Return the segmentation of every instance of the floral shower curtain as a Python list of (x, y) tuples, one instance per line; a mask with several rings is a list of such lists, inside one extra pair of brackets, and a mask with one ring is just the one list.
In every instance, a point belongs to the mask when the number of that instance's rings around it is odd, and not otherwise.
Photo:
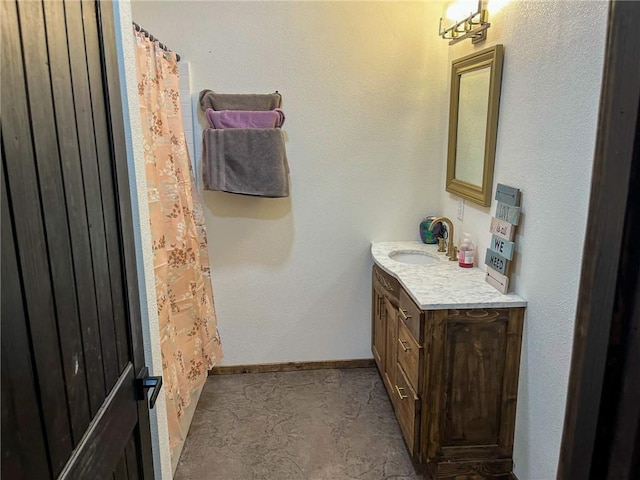
[(211, 280), (204, 218), (186, 145), (179, 96), (179, 81), (176, 53), (163, 51), (157, 42), (152, 42), (141, 33), (135, 31), (138, 90), (144, 140), (144, 154), (154, 258), (154, 265), (167, 413), (171, 449), (183, 440), (179, 420), (190, 401), (192, 392), (203, 385), (208, 371), (222, 358), (221, 341), (218, 333)]

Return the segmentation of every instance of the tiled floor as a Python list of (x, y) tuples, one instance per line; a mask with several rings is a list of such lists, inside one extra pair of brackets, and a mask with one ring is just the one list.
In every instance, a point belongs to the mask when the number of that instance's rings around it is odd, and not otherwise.
[(175, 480), (383, 480), (417, 480), (421, 478), (414, 471), (390, 403), (379, 375), (374, 368), (327, 370), (211, 376), (204, 388), (176, 473)]

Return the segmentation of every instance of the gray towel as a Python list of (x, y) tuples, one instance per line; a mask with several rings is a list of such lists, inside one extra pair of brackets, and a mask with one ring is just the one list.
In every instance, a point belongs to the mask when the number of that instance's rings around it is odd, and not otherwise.
[(282, 130), (278, 129), (216, 129), (208, 128), (203, 131), (203, 155), (202, 170), (204, 189), (249, 195), (268, 197), (289, 197), (288, 167)]
[(216, 111), (227, 110), (241, 110), (260, 111), (273, 110), (281, 107), (281, 95), (277, 92), (270, 94), (222, 94), (206, 89), (200, 92), (199, 100), (202, 111), (206, 111), (207, 107)]

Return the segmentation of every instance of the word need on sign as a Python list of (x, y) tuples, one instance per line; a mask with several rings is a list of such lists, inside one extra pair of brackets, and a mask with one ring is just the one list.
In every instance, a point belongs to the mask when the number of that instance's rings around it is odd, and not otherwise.
[(485, 264), (502, 274), (505, 274), (507, 268), (507, 264), (508, 260), (500, 255), (494, 252), (487, 248), (485, 259)]

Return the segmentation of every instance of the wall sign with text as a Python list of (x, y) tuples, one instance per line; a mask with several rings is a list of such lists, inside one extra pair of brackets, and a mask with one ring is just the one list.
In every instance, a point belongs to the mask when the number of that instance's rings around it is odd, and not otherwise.
[(515, 248), (515, 231), (520, 219), (521, 209), (520, 205), (521, 193), (519, 189), (498, 183), (495, 198), (497, 202), (495, 217), (491, 218), (490, 230), (492, 234), (491, 241), (485, 257), (485, 263), (487, 267), (486, 281), (503, 294), (508, 292), (509, 282), (508, 274), (510, 263), (513, 259)]

